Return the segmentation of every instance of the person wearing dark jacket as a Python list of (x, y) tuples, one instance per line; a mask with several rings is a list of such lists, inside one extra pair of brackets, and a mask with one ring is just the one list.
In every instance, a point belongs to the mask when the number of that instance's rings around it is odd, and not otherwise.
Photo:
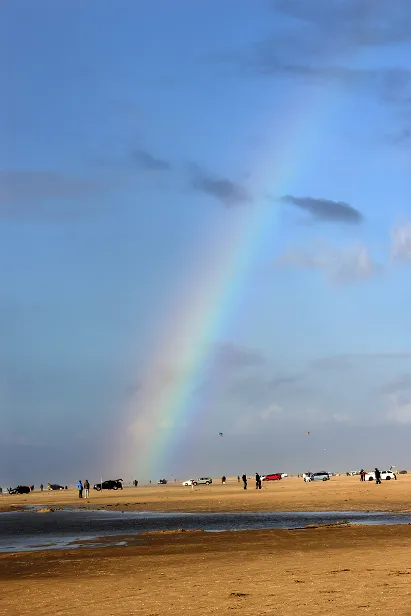
[(242, 478), (244, 489), (245, 491), (247, 488), (247, 478), (246, 474), (243, 474)]
[(261, 477), (257, 472), (255, 477), (256, 485), (256, 489), (261, 489)]
[(381, 484), (381, 473), (378, 468), (375, 468), (375, 478), (376, 484)]

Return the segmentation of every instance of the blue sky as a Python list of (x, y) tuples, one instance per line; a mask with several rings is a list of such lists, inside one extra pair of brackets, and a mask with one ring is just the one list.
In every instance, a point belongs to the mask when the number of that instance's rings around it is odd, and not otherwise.
[[(69, 2), (3, 1), (0, 22), (0, 71), (3, 95), (0, 101), (0, 333), (0, 482), (69, 481), (105, 474), (127, 478), (285, 470), (296, 472), (321, 465), (342, 470), (375, 464), (409, 466), (408, 444), (411, 427), (411, 359), (409, 306), (411, 301), (411, 16), (407, 0), (376, 3), (369, 0), (281, 0), (192, 2), (188, 0)], [(209, 331), (205, 314), (202, 331), (186, 333), (207, 340), (204, 360), (195, 373), (197, 388), (184, 409), (155, 408), (151, 393), (184, 386), (179, 359), (158, 332), (182, 328), (178, 314), (187, 315), (190, 297), (198, 297), (204, 271), (211, 275), (224, 265), (219, 256), (236, 244), (238, 229), (258, 219), (261, 228), (251, 244), (237, 249), (239, 264), (227, 279), (227, 292), (216, 295), (213, 312), (221, 315), (218, 328)], [(160, 430), (165, 451), (146, 459), (141, 447)], [(181, 425), (170, 424), (170, 414), (180, 417)]]

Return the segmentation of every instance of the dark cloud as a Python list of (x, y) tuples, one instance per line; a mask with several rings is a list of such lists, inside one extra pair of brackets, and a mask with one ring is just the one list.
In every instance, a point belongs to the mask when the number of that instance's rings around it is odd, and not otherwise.
[(148, 152), (143, 150), (138, 150), (133, 153), (133, 158), (142, 169), (149, 171), (165, 171), (170, 170), (171, 167), (169, 162), (166, 160), (157, 158), (152, 155)]
[(229, 179), (210, 175), (196, 165), (191, 165), (191, 169), (193, 177), (191, 181), (191, 185), (194, 189), (207, 195), (211, 196), (219, 201), (226, 207), (230, 207), (242, 205), (252, 202), (252, 197), (243, 186)]
[(358, 224), (362, 222), (363, 218), (362, 214), (356, 209), (347, 203), (341, 202), (337, 202), (332, 200), (308, 197), (298, 197), (290, 195), (286, 195), (281, 198), (283, 202), (294, 206), (309, 213), (313, 218), (319, 221), (332, 222), (341, 222), (351, 224)]
[(101, 186), (93, 181), (64, 175), (56, 172), (48, 171), (16, 170), (0, 170), (0, 219), (9, 220), (56, 221), (67, 220), (80, 217), (92, 213), (93, 208), (89, 205), (85, 207), (75, 202), (88, 197), (95, 196), (101, 193)]

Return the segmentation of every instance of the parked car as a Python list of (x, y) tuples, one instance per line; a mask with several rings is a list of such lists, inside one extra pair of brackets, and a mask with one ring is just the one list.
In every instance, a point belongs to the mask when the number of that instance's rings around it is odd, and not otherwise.
[(330, 479), (329, 473), (324, 471), (320, 472), (305, 474), (304, 479), (305, 482), (320, 481), (326, 481)]
[(400, 473), (398, 474), (405, 475), (403, 474), (408, 474), (407, 470), (402, 470), (398, 472)]
[(281, 478), (287, 478), (288, 476), (288, 474), (286, 473), (281, 473)]
[(107, 480), (101, 483), (98, 483), (94, 484), (93, 488), (98, 491), (102, 490), (103, 489), (115, 490), (119, 489), (123, 489), (122, 482), (124, 481), (121, 479), (117, 479), (115, 480)]
[(64, 490), (64, 486), (62, 486), (58, 484), (48, 484), (48, 490), (53, 490), (51, 491), (60, 490)]
[(30, 492), (30, 487), (28, 486), (24, 486), (20, 485), (15, 488), (10, 488), (8, 489), (8, 493), (12, 495), (25, 494), (29, 494)]
[(195, 481), (194, 479), (190, 479), (185, 481), (181, 484), (184, 486), (190, 486), (194, 485), (194, 481)]
[(197, 485), (211, 485), (212, 483), (212, 478), (208, 477), (201, 477), (194, 480), (192, 480), (192, 485), (196, 486)]
[(262, 476), (262, 481), (272, 481), (281, 480), (281, 473), (272, 473), (270, 474), (269, 474)]
[(156, 483), (164, 485), (167, 484), (167, 480), (165, 479), (161, 479)]
[[(381, 480), (387, 480), (396, 479), (396, 475), (391, 471), (382, 470), (380, 471), (381, 475)], [(365, 480), (368, 481), (374, 481), (375, 479), (375, 471), (364, 474), (366, 475), (365, 476)]]

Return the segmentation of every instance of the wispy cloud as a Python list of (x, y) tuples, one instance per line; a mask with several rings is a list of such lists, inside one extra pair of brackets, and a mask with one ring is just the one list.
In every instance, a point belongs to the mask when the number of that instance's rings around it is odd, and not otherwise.
[(12, 220), (57, 221), (88, 215), (92, 210), (91, 206), (85, 207), (75, 202), (84, 198), (94, 196), (100, 193), (102, 187), (97, 183), (90, 180), (68, 176), (56, 172), (48, 171), (18, 170), (0, 170), (0, 219)]
[(401, 129), (385, 136), (385, 141), (390, 144), (394, 146), (404, 147), (405, 146), (411, 146), (411, 127), (405, 127)]
[(411, 17), (408, 0), (397, 0), (393, 2), (385, 0), (377, 3), (373, 0), (311, 0), (307, 3), (303, 0), (269, 0), (269, 4), (272, 8), (312, 27), (311, 35), (323, 33), (335, 37), (340, 49), (346, 48), (388, 45), (404, 43), (411, 40)]
[(259, 350), (237, 345), (230, 342), (217, 345), (213, 354), (213, 359), (222, 369), (229, 370), (234, 369), (234, 370), (257, 366), (260, 366), (266, 363), (266, 357)]
[(143, 150), (138, 150), (133, 152), (132, 158), (139, 166), (141, 168), (148, 171), (166, 171), (171, 169), (170, 163), (166, 160), (157, 158), (148, 152)]
[(349, 224), (358, 224), (362, 222), (363, 217), (359, 210), (346, 203), (321, 198), (305, 197), (298, 197), (290, 195), (281, 197), (281, 201), (296, 207), (310, 214), (314, 220), (325, 222), (341, 222)]
[(190, 169), (192, 174), (191, 186), (196, 190), (214, 198), (227, 207), (231, 207), (243, 205), (252, 202), (252, 197), (248, 191), (240, 184), (233, 181), (227, 178), (209, 174), (196, 165), (191, 165)]
[(346, 368), (360, 361), (372, 361), (400, 361), (405, 360), (409, 361), (411, 358), (411, 350), (409, 351), (362, 353), (340, 354), (324, 357), (314, 361), (312, 367), (320, 369), (336, 369), (338, 370)]
[(411, 222), (406, 222), (396, 226), (391, 232), (391, 254), (394, 261), (411, 262)]
[(327, 245), (324, 245), (316, 250), (292, 249), (286, 252), (276, 259), (275, 264), (277, 266), (284, 267), (288, 266), (305, 269), (318, 270), (324, 272), (328, 281), (336, 284), (343, 285), (368, 280), (382, 269), (373, 259), (364, 245), (354, 245), (344, 249), (339, 249), (332, 248)]
[[(273, 33), (247, 49), (229, 54), (219, 59), (224, 63), (240, 67), (243, 74), (268, 77), (281, 76), (300, 80), (302, 83), (333, 84), (348, 91), (373, 97), (386, 104), (407, 104), (411, 99), (411, 71), (406, 63), (400, 63), (389, 66), (372, 66), (367, 68), (336, 62), (335, 58), (350, 57), (356, 47), (370, 47), (411, 42), (411, 14), (408, 0), (384, 1), (377, 3), (371, 0), (272, 0), (271, 4), (278, 23), (273, 22)], [(278, 19), (278, 11), (291, 19)]]

